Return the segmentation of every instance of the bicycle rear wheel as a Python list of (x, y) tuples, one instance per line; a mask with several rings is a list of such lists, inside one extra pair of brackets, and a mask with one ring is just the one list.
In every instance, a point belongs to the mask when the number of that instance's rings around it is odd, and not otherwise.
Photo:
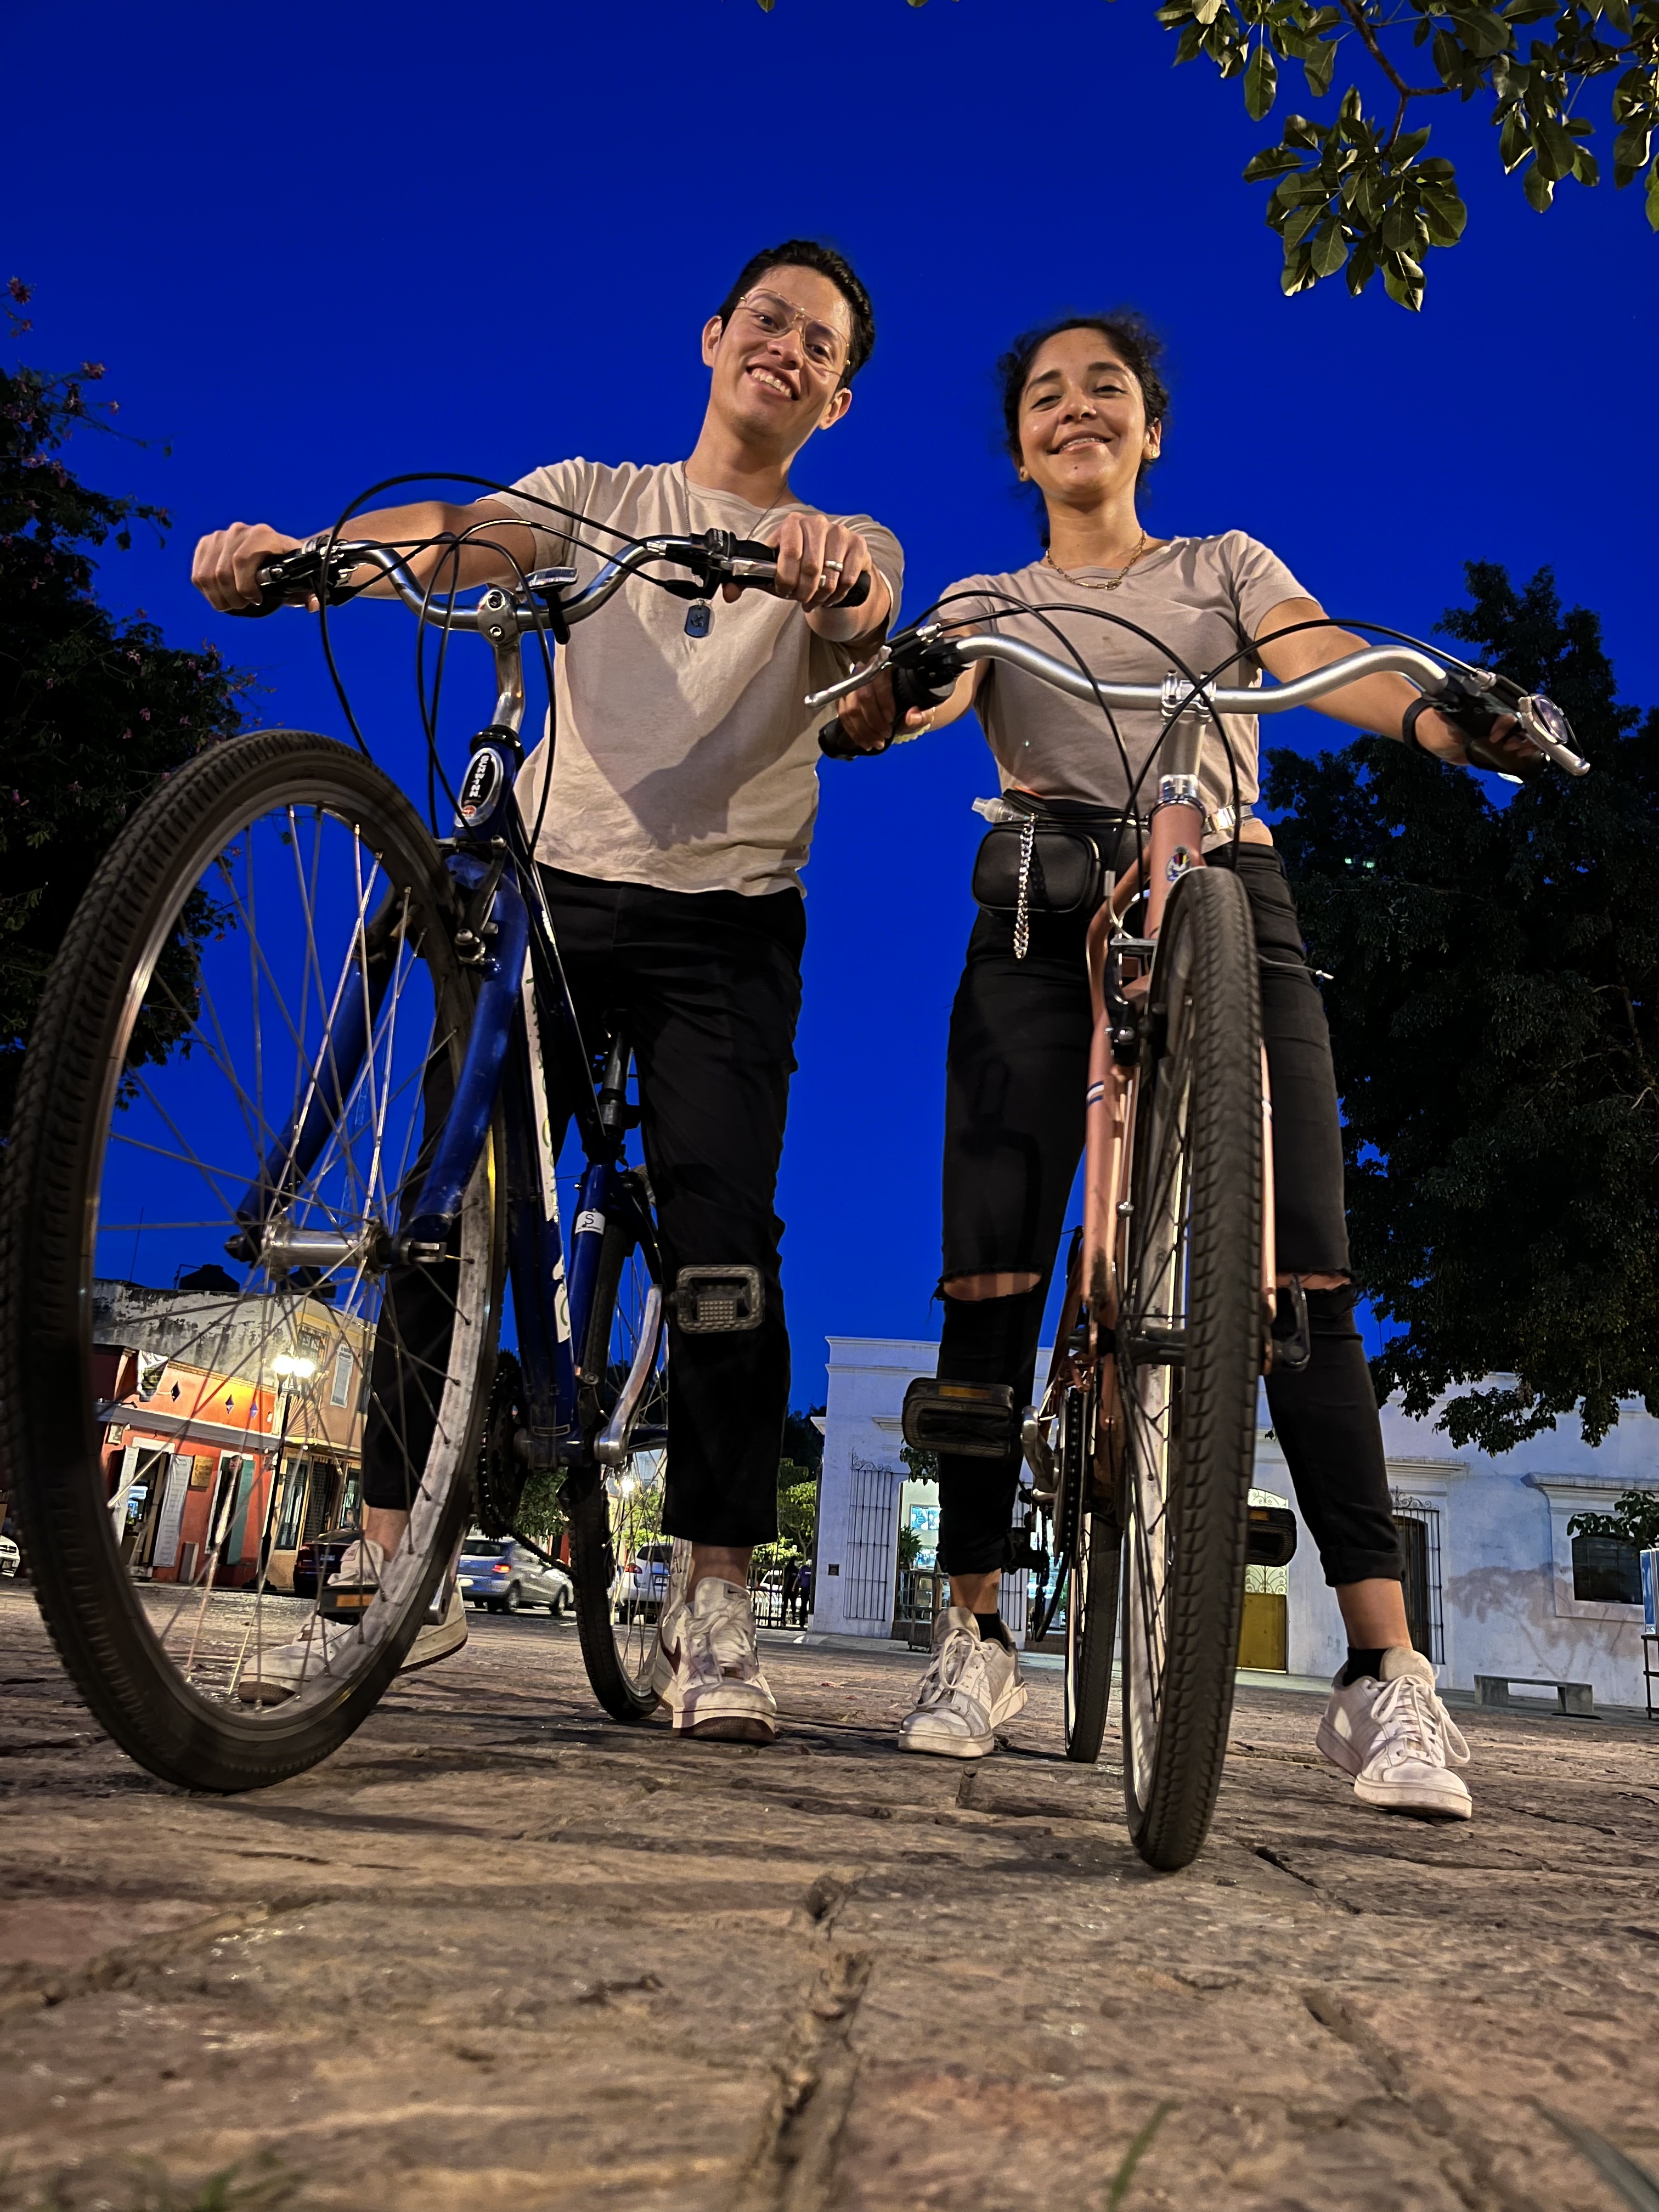
[[(670, 1547), (660, 1533), (667, 1453), (667, 1339), (659, 1283), (635, 1224), (618, 1212), (607, 1221), (579, 1378), (586, 1461), (570, 1477), (568, 1492), (576, 1619), (586, 1672), (599, 1704), (619, 1722), (643, 1721), (659, 1702), (653, 1685), (659, 1618), (668, 1593)], [(625, 1393), (623, 1434), (604, 1442)], [(631, 1177), (639, 1204), (646, 1203), (642, 1177)]]
[(1253, 928), (1243, 888), (1229, 871), (1203, 869), (1182, 878), (1169, 901), (1151, 982), (1151, 1021), (1140, 1070), (1126, 1269), (1116, 1348), (1124, 1460), (1123, 1730), (1125, 1790), (1131, 1837), (1142, 1859), (1163, 1870), (1184, 1867), (1202, 1847), (1224, 1765), (1240, 1626), (1262, 1324), (1260, 1284), (1261, 1171), (1259, 992)]
[[(487, 1135), (448, 1252), (428, 1267), (396, 1267), (390, 1254), (463, 1055), (473, 995), (448, 935), (449, 885), (433, 842), (404, 794), (356, 751), (307, 733), (268, 731), (212, 749), (175, 775), (134, 817), (99, 869), (70, 927), (37, 1012), (21, 1082), (0, 1214), (0, 1382), (8, 1466), (20, 1498), (42, 1610), (65, 1664), (98, 1720), (136, 1759), (173, 1783), (229, 1791), (282, 1779), (324, 1758), (371, 1711), (417, 1632), (465, 1520), (497, 1317), (503, 1252), (495, 1137)], [(365, 1478), (410, 1513), (408, 1538), (349, 1617), (326, 1581), (362, 1520)]]

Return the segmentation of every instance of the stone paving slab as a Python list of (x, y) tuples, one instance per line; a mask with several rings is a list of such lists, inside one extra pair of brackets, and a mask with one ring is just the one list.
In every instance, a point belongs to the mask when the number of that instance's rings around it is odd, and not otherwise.
[(1042, 1669), (999, 1756), (969, 1766), (895, 1755), (890, 1738), (921, 1661), (902, 1652), (769, 1644), (766, 1658), (789, 1729), (775, 1750), (675, 1743), (665, 1728), (612, 1725), (587, 1695), (573, 1632), (544, 1620), (477, 1618), (463, 1653), (402, 1685), (333, 1761), (283, 1788), (230, 1800), (191, 1796), (151, 1780), (102, 1740), (58, 1671), (26, 1588), (0, 1594), (0, 2212), (186, 2212), (211, 2174), (237, 2168), (230, 2201), (348, 2212), (905, 2212), (959, 2205), (980, 2211), (1611, 2212), (1618, 2199), (1540, 2113), (1553, 2106), (1659, 2167), (1659, 1730), (1480, 1711), (1459, 1716), (1474, 1751), (1475, 1821), (1453, 1828), (1369, 1814), (1313, 1750), (1308, 1696), (1241, 1687), (1227, 1779), (1211, 1843), (1184, 1874), (1152, 1875), (1127, 1844), (1116, 1764), (1073, 1767), (1060, 1756), (1060, 1680)]

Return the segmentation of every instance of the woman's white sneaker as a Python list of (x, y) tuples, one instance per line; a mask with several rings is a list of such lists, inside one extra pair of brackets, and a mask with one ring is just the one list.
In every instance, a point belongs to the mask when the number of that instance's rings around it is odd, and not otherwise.
[(1316, 1737), (1319, 1749), (1354, 1781), (1356, 1796), (1379, 1809), (1468, 1820), (1472, 1814), (1471, 1793), (1454, 1769), (1469, 1764), (1469, 1748), (1437, 1695), (1431, 1664), (1410, 1647), (1392, 1647), (1382, 1655), (1381, 1679), (1366, 1676), (1345, 1687), (1340, 1670)]
[(915, 1707), (900, 1726), (897, 1747), (902, 1750), (963, 1759), (983, 1757), (994, 1749), (994, 1729), (1024, 1708), (1029, 1696), (1016, 1653), (1000, 1641), (983, 1642), (975, 1616), (965, 1607), (952, 1606), (935, 1620), (931, 1659), (920, 1683)]
[(759, 1664), (756, 1622), (747, 1589), (711, 1577), (703, 1577), (689, 1600), (681, 1598), (665, 1606), (659, 1623), (653, 1686), (670, 1712), (673, 1730), (700, 1739), (770, 1745), (777, 1735), (777, 1705)]

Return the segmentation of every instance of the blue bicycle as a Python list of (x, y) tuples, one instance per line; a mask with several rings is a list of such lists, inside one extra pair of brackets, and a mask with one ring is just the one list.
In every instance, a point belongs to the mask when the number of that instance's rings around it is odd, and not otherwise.
[[(513, 1530), (527, 1483), (557, 1492), (568, 1529), (582, 1656), (599, 1701), (624, 1722), (651, 1711), (667, 1426), (667, 1316), (688, 1333), (757, 1327), (763, 1289), (753, 1268), (689, 1267), (665, 1284), (647, 1170), (627, 1158), (633, 1059), (626, 1026), (580, 1034), (515, 790), (525, 702), (523, 638), (562, 642), (635, 575), (690, 600), (687, 628), (702, 635), (721, 585), (769, 588), (774, 550), (719, 533), (625, 542), (579, 588), (574, 569), (541, 569), (463, 604), (415, 580), (412, 549), (317, 540), (261, 571), (264, 603), (339, 605), (381, 577), (426, 623), (481, 635), (495, 652), (497, 708), (474, 739), (443, 839), (361, 746), (280, 729), (240, 737), (191, 760), (135, 814), (90, 885), (47, 981), (23, 1069), (0, 1210), (0, 1389), (6, 1453), (42, 1610), (64, 1661), (96, 1717), (132, 1757), (173, 1783), (223, 1792), (276, 1782), (325, 1758), (371, 1712), (423, 1628), (453, 1604), (454, 1559), (468, 1526)], [(377, 1505), (408, 1516), (371, 1589), (330, 1573)], [(562, 1227), (555, 1168), (571, 1121), (584, 1153), (570, 1236)], [(509, 1288), (518, 1352), (497, 1352)]]

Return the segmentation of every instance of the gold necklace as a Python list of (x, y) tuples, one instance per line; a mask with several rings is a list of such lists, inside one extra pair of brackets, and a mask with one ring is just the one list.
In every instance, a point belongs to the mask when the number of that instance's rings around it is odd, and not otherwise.
[(1146, 532), (1142, 530), (1137, 547), (1117, 575), (1103, 582), (1093, 582), (1075, 575), (1060, 567), (1053, 559), (1051, 553), (1046, 550), (1042, 557), (1043, 562), (1079, 588), (1097, 591), (1116, 591), (1147, 549), (1148, 542)]

